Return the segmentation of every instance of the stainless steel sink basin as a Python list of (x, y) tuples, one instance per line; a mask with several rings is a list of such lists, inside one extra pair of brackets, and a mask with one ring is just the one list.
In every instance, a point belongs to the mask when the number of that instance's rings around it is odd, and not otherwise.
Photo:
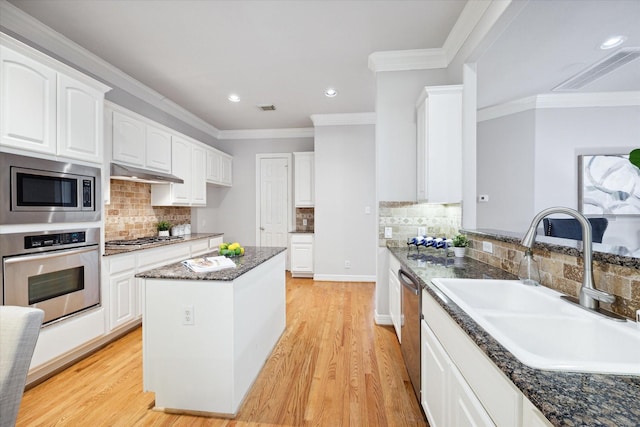
[(607, 319), (568, 303), (560, 298), (561, 294), (548, 288), (527, 286), (518, 281), (457, 279), (433, 279), (433, 284), (462, 309), (524, 364), (541, 369), (601, 373), (640, 375), (640, 326), (634, 322), (618, 322)]

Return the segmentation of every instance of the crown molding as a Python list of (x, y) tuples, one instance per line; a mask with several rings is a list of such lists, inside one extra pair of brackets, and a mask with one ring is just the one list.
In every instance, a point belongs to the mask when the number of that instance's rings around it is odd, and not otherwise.
[(216, 128), (168, 99), (163, 95), (143, 84), (86, 49), (50, 28), (5, 0), (0, 0), (0, 27), (28, 41), (32, 47), (42, 51), (46, 54), (53, 54), (62, 62), (82, 72), (87, 73), (110, 86), (118, 88), (179, 119), (189, 125), (216, 138), (220, 131)]
[(386, 51), (373, 52), (368, 58), (368, 68), (375, 72), (392, 71), (401, 71), (414, 70), (446, 68), (447, 64), (446, 56), (444, 50), (439, 47), (434, 49), (422, 49), (408, 50)]
[(285, 128), (281, 129), (262, 129), (240, 130), (220, 130), (218, 139), (223, 140), (259, 139), (277, 139), (300, 138), (310, 138), (314, 137), (314, 128)]
[(486, 11), (492, 3), (491, 0), (475, 0), (467, 2), (444, 43), (442, 48), (446, 59), (447, 66), (451, 63), (471, 34), (481, 21)]
[(442, 48), (388, 51), (373, 52), (368, 59), (368, 66), (373, 72), (394, 71), (402, 71), (447, 68), (474, 30), (491, 4), (493, 0), (476, 0), (467, 2), (447, 37)]
[(558, 94), (541, 94), (481, 109), (477, 111), (477, 121), (480, 122), (534, 109), (571, 108), (600, 107), (617, 107), (640, 106), (640, 91), (631, 91), (627, 92), (610, 92)]
[(359, 113), (337, 114), (314, 114), (310, 116), (313, 123), (314, 127), (325, 126), (361, 125), (375, 125), (376, 121), (376, 113)]

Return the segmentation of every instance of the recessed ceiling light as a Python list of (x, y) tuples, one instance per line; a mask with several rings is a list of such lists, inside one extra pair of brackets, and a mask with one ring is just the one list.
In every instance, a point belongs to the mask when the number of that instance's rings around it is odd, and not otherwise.
[(327, 88), (324, 93), (325, 95), (326, 96), (331, 98), (336, 96), (337, 95), (337, 91), (333, 88)]
[(231, 94), (228, 96), (228, 100), (232, 102), (238, 102), (240, 101), (240, 97), (236, 94)]
[(620, 45), (626, 41), (626, 37), (621, 35), (616, 35), (618, 36), (612, 36), (607, 39), (601, 44), (600, 49), (604, 50), (609, 49), (616, 47)]

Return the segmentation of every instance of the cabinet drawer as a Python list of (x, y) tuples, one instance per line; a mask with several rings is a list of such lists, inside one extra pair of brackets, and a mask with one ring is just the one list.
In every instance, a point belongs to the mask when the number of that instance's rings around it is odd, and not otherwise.
[(293, 233), (295, 234), (291, 234), (291, 242), (292, 244), (299, 243), (313, 243), (313, 234), (311, 233)]
[(108, 258), (109, 264), (109, 268), (108, 270), (111, 275), (115, 274), (129, 270), (134, 270), (136, 267), (136, 254), (125, 254), (113, 256)]
[(478, 397), (497, 426), (521, 426), (522, 395), (502, 372), (487, 357), (433, 298), (427, 291), (423, 291), (422, 306), (425, 320), (475, 393)]
[(172, 262), (177, 262), (189, 258), (190, 254), (190, 245), (187, 243), (178, 244), (163, 246), (158, 248), (150, 249), (141, 252), (138, 259), (139, 273), (154, 267)]
[(191, 255), (194, 256), (203, 254), (207, 252), (209, 252), (209, 243), (207, 239), (201, 239), (203, 240), (198, 240), (191, 243)]

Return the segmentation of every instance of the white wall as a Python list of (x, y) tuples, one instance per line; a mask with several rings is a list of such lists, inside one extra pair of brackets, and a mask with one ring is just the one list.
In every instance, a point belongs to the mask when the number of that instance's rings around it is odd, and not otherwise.
[(424, 86), (448, 84), (446, 70), (421, 70), (415, 71), (380, 72), (376, 74), (376, 114), (377, 188), (378, 200), (385, 201), (416, 201), (416, 195), (416, 104), (421, 90)]
[[(478, 184), (477, 189), (478, 195), (489, 194), (489, 203), (478, 203), (477, 227), (520, 232), (524, 233), (536, 213), (546, 208), (554, 206), (565, 206), (578, 209), (578, 170), (577, 157), (581, 154), (602, 154), (627, 153), (638, 147), (640, 139), (640, 107), (595, 107), (534, 109), (478, 123)], [(640, 247), (640, 228), (638, 219), (629, 217), (610, 218), (604, 242), (635, 248)]]
[(533, 109), (523, 112), (490, 120), (479, 122), (477, 126), (477, 195), (489, 195), (489, 202), (477, 204), (477, 227), (510, 231), (525, 231), (534, 215), (534, 155), (535, 133), (535, 113)]
[(255, 168), (256, 154), (263, 153), (290, 153), (298, 151), (314, 151), (314, 142), (312, 138), (292, 138), (286, 139), (228, 140), (219, 142), (217, 146), (223, 151), (233, 156), (233, 186), (229, 188), (224, 188), (207, 185), (207, 208), (192, 208), (192, 222), (196, 232), (224, 232), (226, 241), (237, 241), (245, 245), (256, 245), (256, 183)]
[[(343, 126), (321, 126), (315, 128), (315, 255), (314, 278), (321, 280), (360, 280), (373, 281), (376, 273), (376, 264), (377, 226), (375, 188), (376, 184), (375, 171), (375, 130), (373, 125), (347, 125)], [(345, 269), (345, 261), (350, 261), (351, 267)], [(369, 214), (365, 213), (365, 208), (369, 208)]]

